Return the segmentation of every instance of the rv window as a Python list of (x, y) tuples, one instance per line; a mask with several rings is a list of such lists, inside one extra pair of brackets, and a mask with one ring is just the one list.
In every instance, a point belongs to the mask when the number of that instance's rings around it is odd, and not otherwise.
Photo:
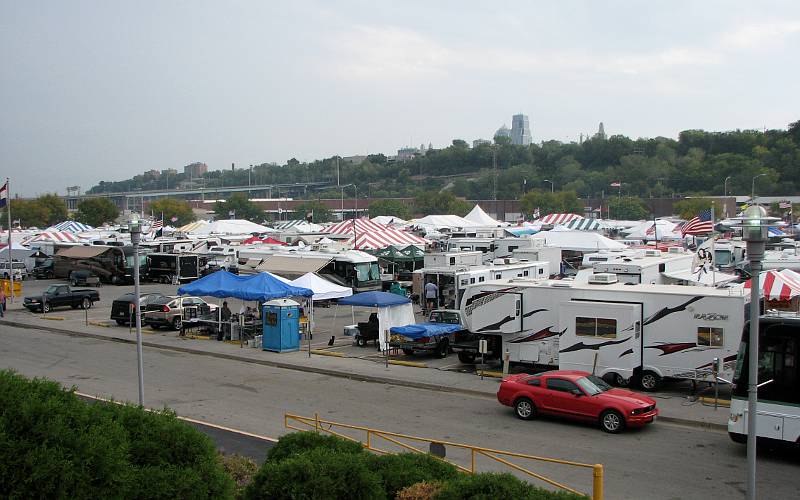
[(450, 265), (455, 265), (456, 261), (456, 258), (454, 257), (450, 257), (449, 261)]
[(541, 274), (539, 275), (543, 274), (544, 270), (541, 268), (538, 269), (538, 274)]
[(462, 287), (463, 286), (466, 286), (468, 284), (468, 280), (466, 279), (462, 279), (460, 283)]
[(474, 278), (470, 278), (470, 284), (474, 284), (475, 282), (475, 278), (473, 277)]
[(526, 269), (523, 273), (524, 276), (529, 276), (529, 271), (527, 270)]
[(495, 279), (501, 279), (501, 274), (496, 274), (495, 277)]
[(567, 380), (555, 378), (549, 378), (547, 381), (547, 388), (552, 390), (564, 392), (571, 392), (578, 388), (575, 384)]
[(581, 336), (612, 338), (616, 338), (617, 334), (617, 322), (615, 319), (601, 318), (576, 317), (576, 325), (575, 329), (576, 335)]
[(478, 282), (484, 282), (484, 277), (479, 277), (478, 280)]
[(723, 347), (723, 328), (698, 327), (697, 331), (698, 335), (697, 340), (697, 345), (700, 346), (719, 347)]

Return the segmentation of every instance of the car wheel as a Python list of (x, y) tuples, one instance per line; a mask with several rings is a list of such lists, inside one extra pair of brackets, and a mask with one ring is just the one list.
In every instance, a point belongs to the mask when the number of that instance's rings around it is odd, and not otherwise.
[(172, 323), (172, 326), (174, 330), (181, 330), (182, 324), (182, 319), (179, 317), (175, 317)]
[(87, 309), (91, 308), (92, 304), (92, 303), (89, 298), (84, 298), (81, 303), (81, 308), (83, 309)]
[(356, 344), (360, 347), (365, 347), (367, 344), (367, 340), (363, 337), (357, 337), (356, 340)]
[(530, 420), (535, 418), (537, 412), (535, 405), (531, 399), (524, 397), (517, 399), (514, 405), (515, 411), (516, 416), (521, 419), (526, 420)]
[(44, 304), (42, 307), (42, 311), (45, 313), (49, 313), (51, 310), (51, 306), (48, 304)]
[(463, 352), (458, 352), (458, 358), (461, 363), (470, 364), (474, 364), (476, 359), (476, 355), (472, 352), (462, 351)]
[(414, 351), (413, 349), (403, 348), (402, 350), (404, 354), (410, 356), (414, 355)]
[(601, 414), (600, 421), (602, 430), (609, 433), (616, 434), (623, 430), (625, 425), (624, 420), (621, 414), (615, 410), (606, 410)]
[(436, 357), (441, 359), (446, 357), (449, 352), (449, 342), (446, 338), (437, 345), (436, 352)]
[(125, 320), (117, 319), (116, 321), (117, 325), (122, 326), (123, 326), (127, 323), (126, 322)]
[(655, 391), (660, 387), (661, 383), (661, 377), (657, 374), (651, 371), (645, 371), (640, 377), (639, 384), (644, 391), (650, 392)]
[(614, 374), (613, 379), (614, 384), (620, 387), (626, 387), (630, 384), (630, 380), (623, 377), (622, 375), (618, 374)]

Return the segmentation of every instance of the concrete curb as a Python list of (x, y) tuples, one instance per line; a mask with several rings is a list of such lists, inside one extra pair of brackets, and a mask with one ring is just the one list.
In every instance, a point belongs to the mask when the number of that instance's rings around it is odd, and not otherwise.
[[(420, 389), (453, 393), (492, 399), (496, 398), (495, 392), (481, 391), (429, 383), (400, 380), (395, 378), (372, 375), (354, 374), (332, 369), (291, 364), (278, 361), (253, 359), (232, 354), (203, 351), (186, 347), (171, 346), (143, 341), (143, 346), (152, 348), (213, 357), (290, 370), (313, 373), (351, 380)], [(37, 330), (74, 337), (92, 338), (97, 340), (135, 344), (135, 339), (105, 336), (84, 332), (79, 332), (52, 327), (35, 325), (10, 321), (0, 320), (0, 324), (24, 329)], [(727, 432), (727, 425), (668, 416), (658, 415), (658, 421), (718, 432)]]
[[(496, 396), (494, 392), (479, 391), (429, 383), (406, 381), (388, 377), (348, 373), (331, 369), (290, 364), (277, 361), (253, 359), (230, 354), (211, 352), (181, 347), (165, 345), (143, 341), (142, 345), (146, 347), (207, 356), (290, 370), (313, 373), (351, 380), (376, 383), (443, 392), (455, 393), (494, 399)], [(9, 321), (0, 321), (0, 325), (5, 325), (24, 329), (44, 331), (63, 335), (130, 344), (135, 344), (136, 340), (117, 337), (110, 337), (89, 333)]]

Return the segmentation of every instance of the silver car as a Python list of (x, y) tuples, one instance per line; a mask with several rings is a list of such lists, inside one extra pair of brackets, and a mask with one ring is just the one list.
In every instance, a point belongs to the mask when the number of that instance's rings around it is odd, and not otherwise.
[(217, 306), (213, 304), (209, 304), (200, 297), (186, 296), (162, 296), (154, 299), (145, 306), (143, 322), (155, 329), (162, 327), (170, 327), (176, 330), (180, 330), (182, 326), (182, 321), (184, 317), (184, 312), (188, 309), (195, 309), (198, 317), (205, 312), (210, 313), (216, 311)]

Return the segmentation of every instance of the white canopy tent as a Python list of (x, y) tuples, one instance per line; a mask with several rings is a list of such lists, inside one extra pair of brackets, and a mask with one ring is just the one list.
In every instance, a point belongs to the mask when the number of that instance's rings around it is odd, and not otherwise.
[(490, 216), (477, 204), (474, 207), (464, 218), (465, 219), (472, 222), (477, 225), (482, 226), (497, 227), (510, 225), (507, 223), (498, 221)]
[(541, 239), (545, 240), (545, 246), (560, 248), (563, 250), (568, 250), (586, 252), (605, 250), (616, 250), (628, 248), (624, 244), (594, 232), (576, 231), (565, 230), (563, 231), (542, 231), (530, 237), (534, 239)]
[(275, 232), (275, 230), (265, 226), (241, 219), (230, 219), (226, 220), (217, 220), (194, 230), (193, 233), (202, 235), (219, 234), (229, 235), (259, 233)]
[(420, 226), (428, 230), (452, 229), (473, 228), (482, 226), (462, 217), (454, 215), (429, 215), (422, 218), (416, 219), (412, 219), (409, 223), (416, 226)]
[(650, 240), (678, 240), (682, 239), (680, 232), (675, 232), (677, 224), (667, 220), (661, 219), (654, 221), (645, 221), (636, 226), (623, 231), (628, 239), (637, 239), (645, 241)]
[(287, 283), (297, 287), (311, 289), (313, 292), (313, 301), (328, 300), (352, 296), (352, 289), (348, 287), (344, 287), (333, 283), (321, 277), (314, 273), (307, 273)]
[(376, 216), (369, 219), (373, 222), (387, 226), (404, 227), (408, 225), (408, 221), (402, 219), (398, 217), (392, 216)]

